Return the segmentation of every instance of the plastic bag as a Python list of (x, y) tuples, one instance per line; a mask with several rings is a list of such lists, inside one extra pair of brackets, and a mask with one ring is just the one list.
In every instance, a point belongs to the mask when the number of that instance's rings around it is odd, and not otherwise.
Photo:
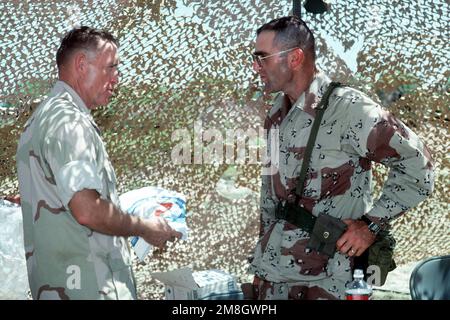
[(22, 215), (20, 206), (9, 201), (0, 199), (0, 280), (0, 299), (27, 299), (27, 295), (29, 287), (24, 248), (22, 220)]
[[(186, 224), (186, 201), (185, 196), (177, 192), (158, 187), (144, 187), (144, 188), (133, 190), (123, 194), (119, 197), (121, 208), (130, 214), (139, 216), (145, 218), (150, 218), (156, 216), (160, 216), (166, 219), (168, 223), (174, 230), (179, 231), (182, 235), (181, 240), (186, 240), (188, 235), (189, 230)], [(139, 260), (143, 261), (153, 247), (140, 237), (135, 236), (131, 238), (131, 244)]]

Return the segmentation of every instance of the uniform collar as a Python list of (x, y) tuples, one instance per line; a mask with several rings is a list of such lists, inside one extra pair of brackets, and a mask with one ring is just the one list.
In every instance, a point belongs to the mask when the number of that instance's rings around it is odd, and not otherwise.
[(72, 100), (81, 112), (91, 115), (91, 110), (89, 109), (81, 98), (75, 90), (69, 85), (63, 81), (62, 80), (58, 80), (55, 84), (50, 94), (52, 96), (54, 96), (62, 94), (66, 92), (71, 96)]
[[(296, 101), (293, 106), (294, 107), (303, 110), (305, 109), (305, 102), (307, 96), (310, 96), (312, 93), (316, 97), (322, 96), (324, 91), (327, 87), (331, 81), (323, 72), (319, 70), (316, 73), (313, 80), (310, 85), (300, 96)], [(317, 103), (313, 103), (311, 105), (306, 106), (306, 108), (312, 107), (314, 109), (317, 105)], [(308, 99), (307, 104), (312, 102)]]

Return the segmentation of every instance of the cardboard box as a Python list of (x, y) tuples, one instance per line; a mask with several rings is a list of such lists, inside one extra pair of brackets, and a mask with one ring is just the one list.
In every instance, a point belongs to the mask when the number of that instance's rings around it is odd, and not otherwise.
[(196, 272), (194, 272), (188, 267), (183, 268), (167, 272), (152, 273), (152, 276), (165, 284), (165, 296), (167, 300), (242, 300), (243, 296), (242, 292), (236, 281), (235, 277), (221, 270), (216, 269)]

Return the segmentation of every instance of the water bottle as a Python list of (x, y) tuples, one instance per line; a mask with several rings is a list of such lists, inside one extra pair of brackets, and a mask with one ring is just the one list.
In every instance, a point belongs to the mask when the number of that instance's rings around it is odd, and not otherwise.
[(349, 283), (346, 287), (345, 296), (346, 294), (346, 300), (369, 300), (372, 295), (372, 290), (371, 286), (367, 284), (364, 280), (364, 275), (363, 270), (359, 269), (355, 269), (353, 276), (353, 281)]

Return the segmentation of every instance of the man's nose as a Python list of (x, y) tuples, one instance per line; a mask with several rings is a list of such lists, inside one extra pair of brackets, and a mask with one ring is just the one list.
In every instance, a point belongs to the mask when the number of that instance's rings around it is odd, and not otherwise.
[(119, 72), (117, 71), (112, 75), (111, 82), (114, 84), (118, 84), (119, 82)]
[(259, 64), (256, 60), (254, 60), (252, 65), (253, 67), (253, 69), (254, 71), (259, 73), (260, 69), (261, 71), (261, 66)]

